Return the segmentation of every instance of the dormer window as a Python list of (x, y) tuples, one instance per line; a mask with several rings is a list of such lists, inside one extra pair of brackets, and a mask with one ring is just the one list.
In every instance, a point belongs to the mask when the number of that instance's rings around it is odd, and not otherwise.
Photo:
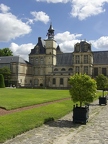
[(84, 46), (84, 52), (87, 52), (88, 50), (88, 45), (86, 43)]
[(80, 50), (80, 44), (78, 43), (76, 44), (75, 44), (74, 48), (74, 52), (79, 52)]
[(75, 51), (78, 52), (80, 51), (80, 46), (78, 45), (76, 45)]

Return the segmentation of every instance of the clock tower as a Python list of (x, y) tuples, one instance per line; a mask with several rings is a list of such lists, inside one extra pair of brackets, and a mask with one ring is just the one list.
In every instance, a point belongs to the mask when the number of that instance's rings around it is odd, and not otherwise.
[(56, 51), (57, 45), (55, 40), (54, 39), (54, 30), (52, 26), (52, 25), (51, 23), (47, 33), (47, 39), (45, 40), (46, 46), (46, 60), (45, 58), (46, 62), (45, 60), (46, 68), (46, 74), (48, 74), (52, 72), (53, 70), (53, 66), (57, 65), (56, 64)]

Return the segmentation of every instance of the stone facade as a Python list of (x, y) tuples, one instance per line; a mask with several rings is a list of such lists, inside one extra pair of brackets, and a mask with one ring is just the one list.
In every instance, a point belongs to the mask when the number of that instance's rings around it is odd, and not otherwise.
[(0, 57), (0, 68), (7, 67), (11, 70), (11, 79), (9, 83), (8, 82), (8, 86), (10, 86), (14, 85), (18, 87), (21, 86), (27, 86), (25, 87), (31, 86), (32, 80), (32, 65), (28, 62), (26, 61), (22, 58), (18, 56), (7, 56), (3, 57)]
[[(41, 86), (45, 87), (54, 88), (68, 88), (69, 86), (68, 81), (71, 75), (75, 74), (76, 73), (80, 73), (84, 74), (85, 73), (89, 75), (94, 78), (98, 75), (101, 74), (105, 74), (103, 75), (108, 76), (108, 51), (92, 51), (91, 46), (92, 45), (85, 41), (79, 41), (81, 42), (75, 44), (74, 49), (74, 51), (70, 53), (64, 53), (62, 52), (54, 39), (54, 30), (51, 23), (47, 34), (48, 38), (46, 40), (42, 40), (39, 36), (38, 41), (36, 45), (31, 51), (29, 55), (29, 62), (26, 61), (21, 58), (18, 57), (20, 61), (11, 61), (7, 60), (12, 72), (12, 79), (14, 82), (15, 80), (17, 85), (23, 86), (27, 87), (28, 86), (36, 88)], [(2, 66), (7, 64), (4, 62)], [(10, 57), (5, 57), (6, 60)], [(13, 55), (13, 59), (15, 58)], [(0, 60), (0, 64), (1, 66), (1, 62)]]

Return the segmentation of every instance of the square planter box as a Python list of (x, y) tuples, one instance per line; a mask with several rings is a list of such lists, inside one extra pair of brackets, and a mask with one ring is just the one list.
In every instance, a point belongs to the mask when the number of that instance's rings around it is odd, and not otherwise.
[(86, 124), (87, 121), (88, 123), (89, 113), (89, 106), (84, 106), (86, 107), (74, 107), (73, 110), (73, 123), (79, 123)]
[(99, 105), (103, 104), (106, 105), (107, 105), (107, 97), (99, 97)]

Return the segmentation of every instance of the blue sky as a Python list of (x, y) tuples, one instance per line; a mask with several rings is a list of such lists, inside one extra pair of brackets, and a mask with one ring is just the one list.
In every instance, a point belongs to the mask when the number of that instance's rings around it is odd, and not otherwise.
[(38, 37), (42, 37), (42, 39), (46, 39), (47, 30), (48, 30), (50, 24), (51, 22), (55, 31), (55, 39), (57, 43), (60, 47), (63, 52), (72, 52), (74, 47), (75, 42), (79, 42), (82, 40), (86, 40), (86, 41), (91, 43), (92, 45), (92, 49), (93, 51), (97, 51), (108, 50), (108, 0), (18, 0), (0, 0), (0, 48), (4, 48), (6, 47), (10, 48), (13, 52), (14, 55), (19, 55), (25, 59), (27, 60), (28, 59), (28, 55), (33, 47), (37, 44), (38, 38)]

